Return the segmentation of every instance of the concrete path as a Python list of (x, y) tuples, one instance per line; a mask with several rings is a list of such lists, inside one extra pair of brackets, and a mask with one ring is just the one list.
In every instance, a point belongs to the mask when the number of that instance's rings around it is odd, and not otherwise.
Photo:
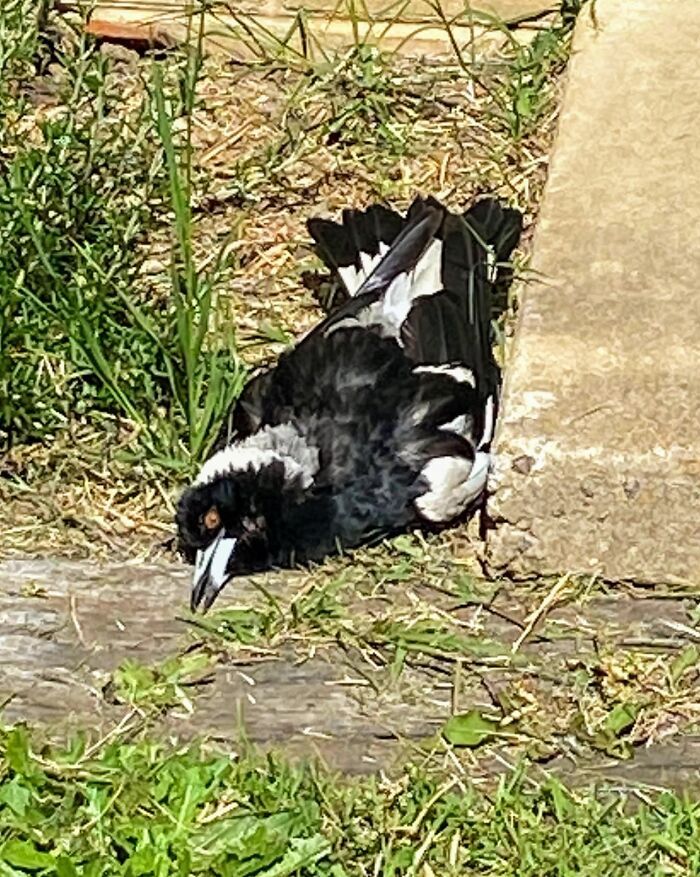
[(586, 7), (580, 18), (559, 132), (534, 249), (532, 268), (537, 279), (526, 288), (507, 378), (497, 445), (497, 463), (490, 511), (497, 525), (487, 549), (491, 570), (516, 575), (571, 571), (597, 573), (610, 580), (685, 582), (700, 580), (700, 111), (700, 1), (690, 0), (596, 0), (597, 28)]

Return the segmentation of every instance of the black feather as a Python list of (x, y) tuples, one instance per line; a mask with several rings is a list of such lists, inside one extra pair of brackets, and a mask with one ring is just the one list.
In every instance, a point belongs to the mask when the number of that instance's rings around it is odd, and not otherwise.
[(327, 334), (331, 328), (342, 321), (354, 317), (364, 308), (380, 299), (394, 279), (401, 274), (410, 272), (414, 268), (441, 225), (444, 208), (430, 206), (415, 211), (412, 219), (405, 222), (403, 228), (374, 270), (357, 291), (353, 297), (330, 314), (302, 339), (304, 341), (319, 334)]
[[(313, 218), (307, 221), (307, 228), (316, 245), (315, 250), (327, 267), (336, 274), (339, 268), (353, 266), (358, 270), (362, 269), (361, 252), (373, 257), (378, 253), (380, 244), (391, 245), (402, 231), (404, 223), (401, 217), (395, 212), (381, 205), (374, 205), (366, 210), (344, 210), (342, 216), (342, 224), (320, 218)], [(352, 294), (356, 291), (352, 289), (348, 293)]]
[(407, 223), (386, 254), (358, 291), (358, 295), (371, 292), (380, 293), (384, 292), (395, 278), (414, 269), (426, 249), (441, 227), (445, 209), (427, 205)]

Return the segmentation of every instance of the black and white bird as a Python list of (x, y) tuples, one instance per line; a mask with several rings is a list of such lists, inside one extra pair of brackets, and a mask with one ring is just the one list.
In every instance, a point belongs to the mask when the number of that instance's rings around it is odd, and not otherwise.
[(434, 199), (416, 199), (404, 217), (382, 206), (343, 211), (342, 224), (315, 218), (307, 223), (318, 253), (347, 291), (346, 301), (311, 330), (270, 369), (252, 378), (234, 405), (211, 456), (180, 500), (177, 513), (179, 550), (195, 568), (191, 606), (207, 610), (230, 577), (271, 568), (299, 565), (414, 527), (450, 524), (473, 509), (485, 489), (501, 373), (493, 356), (490, 318), (492, 289), (498, 265), (508, 259), (521, 234), (522, 215), (490, 199), (481, 200), (462, 215), (451, 213)]

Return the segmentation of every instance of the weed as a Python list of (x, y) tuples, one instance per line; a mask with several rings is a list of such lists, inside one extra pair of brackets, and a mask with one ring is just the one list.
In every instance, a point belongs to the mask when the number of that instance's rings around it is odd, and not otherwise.
[(211, 657), (200, 649), (168, 659), (155, 666), (147, 666), (131, 660), (125, 661), (112, 675), (104, 691), (105, 698), (110, 702), (130, 704), (143, 712), (159, 711), (175, 706), (181, 706), (191, 713), (192, 707), (187, 691), (211, 681), (210, 671), (212, 663)]
[(492, 90), (492, 96), (498, 108), (495, 115), (500, 116), (509, 138), (516, 142), (534, 133), (546, 114), (550, 112), (553, 104), (553, 90), (568, 61), (573, 30), (577, 15), (585, 0), (564, 0), (559, 17), (554, 26), (539, 31), (530, 43), (513, 44), (514, 54), (498, 84)]
[(26, 874), (90, 877), (118, 875), (227, 875), (349, 877), (371, 874), (426, 874), (537, 877), (543, 874), (612, 875), (653, 874), (695, 874), (700, 867), (697, 803), (667, 793), (645, 794), (632, 813), (625, 806), (625, 797), (615, 792), (572, 791), (554, 779), (538, 785), (520, 771), (505, 777), (490, 796), (471, 788), (459, 776), (448, 776), (410, 765), (393, 777), (341, 780), (321, 768), (305, 765), (292, 766), (275, 756), (263, 757), (246, 747), (238, 756), (204, 752), (197, 746), (174, 750), (146, 741), (133, 744), (118, 740), (88, 747), (84, 737), (60, 748), (38, 745), (22, 727), (0, 733), (0, 873), (9, 877)]

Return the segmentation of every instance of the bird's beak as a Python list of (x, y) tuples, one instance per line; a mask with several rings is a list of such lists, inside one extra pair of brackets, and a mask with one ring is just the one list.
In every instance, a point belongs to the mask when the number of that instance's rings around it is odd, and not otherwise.
[(223, 528), (208, 548), (198, 551), (196, 559), (190, 608), (194, 612), (201, 606), (203, 612), (207, 611), (211, 606), (219, 593), (230, 577), (226, 572), (228, 563), (237, 541), (235, 538), (225, 537)]

